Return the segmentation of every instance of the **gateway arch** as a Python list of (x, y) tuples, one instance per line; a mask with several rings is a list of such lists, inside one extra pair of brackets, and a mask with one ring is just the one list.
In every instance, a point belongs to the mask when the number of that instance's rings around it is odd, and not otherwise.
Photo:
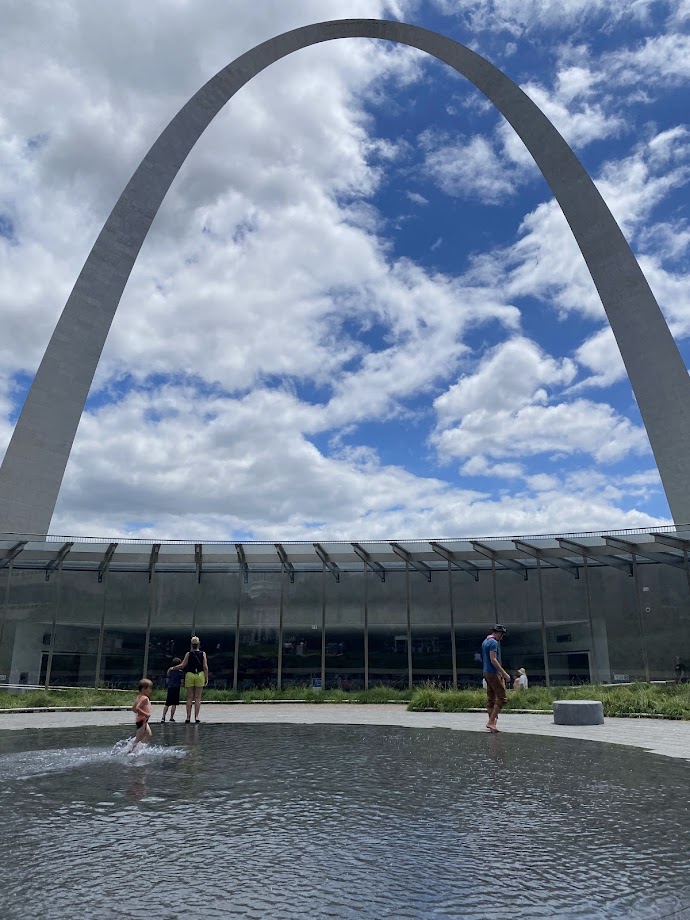
[(690, 468), (690, 381), (687, 370), (651, 290), (618, 225), (585, 169), (546, 116), (515, 83), (482, 56), (442, 35), (402, 22), (357, 19), (323, 22), (295, 29), (265, 42), (237, 58), (205, 84), (174, 117), (145, 156), (114, 207), (88, 257), (60, 317), (29, 392), (0, 469), (0, 532), (47, 534), (74, 438), (110, 326), (133, 265), (159, 208), (180, 167), (207, 126), (238, 90), (272, 63), (307, 46), (336, 39), (362, 37), (394, 41), (424, 51), (461, 73), (497, 107), (526, 145), (560, 205), (581, 250), (616, 338), (652, 447), (675, 523), (690, 523), (690, 497), (687, 472)]

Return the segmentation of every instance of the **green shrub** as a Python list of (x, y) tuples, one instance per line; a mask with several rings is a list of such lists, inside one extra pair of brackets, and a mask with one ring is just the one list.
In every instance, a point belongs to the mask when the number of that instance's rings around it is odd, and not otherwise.
[[(532, 687), (524, 691), (515, 692), (509, 691), (505, 712), (514, 709), (526, 709), (550, 711), (556, 699), (593, 699), (602, 701), (605, 716), (620, 717), (639, 715), (681, 719), (690, 719), (690, 685), (638, 683), (624, 686), (606, 685), (586, 685), (575, 687)], [(441, 712), (460, 712), (475, 708), (484, 708), (486, 701), (486, 693), (480, 690), (446, 691), (423, 687), (415, 691), (408, 708), (412, 710), (433, 710)]]
[[(410, 700), (412, 691), (380, 686), (364, 691), (349, 692), (336, 689), (323, 691), (305, 685), (286, 688), (279, 691), (275, 688), (254, 689), (240, 692), (230, 690), (204, 689), (203, 699), (212, 702), (274, 702), (294, 700), (304, 700), (311, 703), (338, 702), (384, 703), (392, 700), (406, 702)], [(136, 688), (132, 687), (131, 693), (117, 690), (77, 688), (62, 690), (31, 690), (16, 692), (0, 691), (0, 709), (54, 707), (130, 706), (136, 694)], [(166, 694), (165, 688), (152, 691), (151, 698), (153, 702), (164, 702)], [(186, 698), (184, 688), (181, 689), (181, 706)]]
[[(602, 701), (605, 715), (610, 717), (631, 715), (690, 720), (690, 685), (638, 683), (624, 686), (608, 685), (587, 685), (575, 687), (547, 687), (534, 686), (525, 691), (509, 692), (505, 710), (523, 709), (550, 711), (556, 699), (596, 699)], [(390, 701), (407, 702), (410, 711), (462, 712), (486, 707), (486, 693), (480, 689), (447, 690), (430, 682), (411, 690), (382, 686), (360, 691), (328, 690), (322, 691), (306, 686), (289, 687), (279, 691), (275, 688), (241, 691), (209, 689), (204, 691), (204, 700), (219, 702), (235, 702), (304, 700), (314, 704), (330, 702), (381, 704)], [(0, 708), (51, 707), (130, 706), (136, 693), (135, 687), (131, 692), (76, 688), (65, 690), (29, 690), (25, 692), (0, 691)], [(159, 702), (165, 700), (165, 689), (156, 689), (152, 694), (152, 701)]]

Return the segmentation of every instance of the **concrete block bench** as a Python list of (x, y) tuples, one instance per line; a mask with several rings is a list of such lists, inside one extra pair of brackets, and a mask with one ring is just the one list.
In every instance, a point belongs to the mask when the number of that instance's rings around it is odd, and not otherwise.
[(603, 705), (600, 701), (574, 700), (563, 700), (553, 702), (554, 724), (563, 725), (597, 725), (604, 724)]

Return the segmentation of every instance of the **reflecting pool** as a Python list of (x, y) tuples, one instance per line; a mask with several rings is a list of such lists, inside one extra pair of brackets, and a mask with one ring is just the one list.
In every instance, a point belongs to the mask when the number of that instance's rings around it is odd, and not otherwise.
[(54, 920), (89, 918), (257, 918), (396, 918), (653, 918), (690, 917), (690, 808), (687, 799), (690, 763), (609, 745), (532, 736), (364, 726), (224, 725), (154, 725), (154, 745), (139, 756), (127, 757), (116, 744), (127, 732), (114, 727), (0, 733), (0, 803), (2, 810), (0, 917)]

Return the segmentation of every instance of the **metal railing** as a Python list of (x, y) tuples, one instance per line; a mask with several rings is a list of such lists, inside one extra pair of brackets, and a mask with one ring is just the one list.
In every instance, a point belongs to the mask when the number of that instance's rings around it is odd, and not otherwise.
[[(331, 545), (351, 546), (353, 542), (368, 544), (451, 542), (511, 542), (515, 540), (542, 540), (564, 538), (578, 538), (647, 534), (651, 532), (672, 533), (690, 531), (690, 523), (629, 528), (593, 530), (589, 531), (567, 531), (536, 534), (532, 533), (524, 534), (483, 536), (463, 535), (424, 538), (414, 537), (390, 539), (386, 538), (353, 538), (353, 540), (330, 540), (319, 535), (319, 542)], [(194, 544), (227, 546), (234, 548), (237, 543), (247, 546), (259, 546), (272, 545), (277, 542), (287, 546), (312, 545), (310, 540), (275, 540), (271, 539), (257, 540), (236, 539), (216, 540), (193, 538), (186, 539), (176, 538), (117, 536), (110, 535), (106, 537), (57, 534), (42, 535), (38, 534), (8, 532), (0, 535), (0, 539), (13, 540), (23, 539), (30, 542), (98, 544), (107, 544), (115, 541), (119, 544), (148, 546), (156, 543), (170, 545), (194, 545)]]

